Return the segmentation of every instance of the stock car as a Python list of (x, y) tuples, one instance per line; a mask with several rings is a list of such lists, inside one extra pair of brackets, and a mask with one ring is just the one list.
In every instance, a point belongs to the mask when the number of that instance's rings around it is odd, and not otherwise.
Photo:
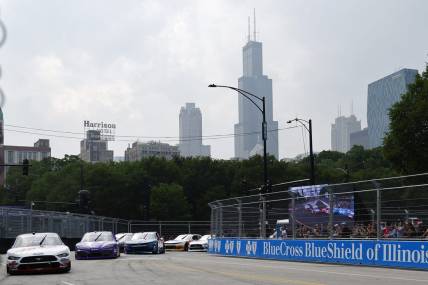
[(198, 234), (184, 234), (177, 236), (175, 239), (166, 241), (165, 246), (166, 250), (175, 250), (188, 251), (190, 241), (194, 241), (199, 240), (201, 236)]
[(125, 242), (130, 240), (132, 238), (133, 234), (134, 233), (119, 233), (115, 235), (115, 237), (119, 247), (119, 249), (121, 253), (125, 251), (124, 250)]
[(207, 251), (208, 247), (208, 239), (212, 238), (211, 237), (211, 235), (204, 235), (198, 240), (191, 241), (189, 244), (189, 246), (188, 250), (191, 251)]
[(75, 259), (93, 259), (112, 258), (116, 258), (120, 256), (119, 246), (115, 238), (111, 232), (105, 231), (100, 232), (89, 232), (85, 234), (80, 242), (76, 244), (75, 253)]
[(126, 254), (138, 253), (142, 253), (149, 252), (154, 254), (165, 253), (165, 248), (163, 240), (157, 232), (142, 232), (133, 234), (131, 239), (125, 242), (124, 250)]
[(6, 269), (8, 274), (51, 272), (67, 272), (71, 270), (70, 251), (68, 247), (64, 245), (59, 236), (55, 233), (33, 233), (31, 234), (24, 234), (17, 236), (12, 248), (7, 251), (6, 258)]

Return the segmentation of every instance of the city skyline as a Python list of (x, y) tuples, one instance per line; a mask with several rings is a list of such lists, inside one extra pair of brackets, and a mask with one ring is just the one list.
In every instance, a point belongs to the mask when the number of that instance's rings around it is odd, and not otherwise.
[[(341, 2), (321, 1), (306, 9), (305, 4), (289, 1), (260, 3), (253, 1), (239, 4), (222, 1), (201, 4), (195, 1), (156, 3), (148, 1), (125, 1), (119, 4), (79, 1), (55, 3), (49, 1), (37, 4), (17, 1), (1, 1), (2, 18), (8, 30), (8, 40), (1, 50), (0, 61), (2, 68), (1, 86), (7, 97), (3, 110), (5, 114), (5, 145), (31, 145), (38, 137), (50, 139), (53, 157), (79, 153), (79, 139), (62, 138), (17, 132), (23, 130), (9, 125), (77, 132), (84, 134), (80, 124), (85, 120), (98, 121), (107, 120), (118, 124), (117, 135), (172, 136), (176, 141), (164, 141), (173, 144), (178, 143), (176, 110), (185, 102), (196, 102), (204, 112), (204, 135), (233, 133), (233, 125), (238, 117), (236, 95), (209, 91), (207, 86), (211, 81), (236, 86), (236, 76), (241, 73), (241, 47), (246, 43), (247, 17), (256, 8), (258, 20), (257, 38), (264, 43), (264, 71), (273, 81), (274, 104), (273, 117), (279, 121), (279, 128), (284, 128), (287, 120), (295, 117), (312, 118), (314, 126), (314, 148), (316, 152), (330, 148), (330, 124), (336, 114), (337, 105), (346, 105), (353, 100), (356, 115), (365, 127), (367, 84), (398, 70), (400, 66), (422, 70), (426, 59), (428, 39), (407, 32), (426, 26), (428, 21), (422, 12), (428, 10), (428, 4), (421, 1), (394, 3), (385, 8), (386, 0), (357, 7), (358, 1)], [(291, 157), (304, 152), (301, 130), (296, 129), (279, 131), (279, 158)], [(229, 159), (234, 156), (233, 137), (204, 142), (212, 145), (212, 157)], [(122, 153), (129, 142), (118, 140), (108, 145), (116, 153)], [(374, 34), (373, 27), (383, 32)], [(79, 17), (84, 17), (84, 24), (80, 23)], [(113, 24), (106, 19), (116, 18)]]

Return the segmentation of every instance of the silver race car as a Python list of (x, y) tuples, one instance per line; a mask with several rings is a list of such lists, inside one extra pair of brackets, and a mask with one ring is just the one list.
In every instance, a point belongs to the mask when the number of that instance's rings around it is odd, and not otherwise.
[(22, 234), (17, 237), (11, 249), (7, 250), (6, 261), (6, 265), (7, 273), (11, 274), (24, 273), (47, 272), (67, 272), (71, 270), (70, 251), (68, 247), (64, 245), (59, 236), (55, 233), (33, 233), (31, 234)]

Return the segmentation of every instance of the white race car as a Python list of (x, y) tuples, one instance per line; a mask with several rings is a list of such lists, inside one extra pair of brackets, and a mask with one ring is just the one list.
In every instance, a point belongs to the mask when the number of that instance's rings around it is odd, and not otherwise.
[(166, 241), (164, 244), (166, 250), (173, 250), (188, 251), (190, 241), (194, 241), (199, 240), (201, 236), (197, 234), (184, 234), (177, 236), (175, 239)]
[(12, 274), (23, 273), (46, 272), (67, 272), (71, 270), (70, 251), (68, 247), (64, 245), (59, 236), (55, 233), (33, 233), (31, 234), (22, 234), (17, 237), (11, 249), (7, 250), (6, 261), (6, 265), (7, 273)]
[(188, 250), (191, 251), (207, 251), (208, 247), (208, 239), (212, 238), (211, 237), (211, 235), (204, 235), (198, 240), (194, 241), (190, 241)]

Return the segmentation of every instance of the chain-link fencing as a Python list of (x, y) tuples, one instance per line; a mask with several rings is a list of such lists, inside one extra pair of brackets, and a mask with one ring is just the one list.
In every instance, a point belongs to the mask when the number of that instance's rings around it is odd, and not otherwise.
[(210, 221), (155, 221), (125, 220), (98, 216), (59, 212), (16, 208), (0, 207), (0, 238), (14, 238), (19, 234), (35, 232), (54, 232), (59, 234), (62, 238), (79, 239), (87, 232), (94, 231), (110, 231), (114, 233), (129, 232), (133, 232), (156, 231), (166, 238), (186, 233), (207, 234), (210, 230)]
[(263, 238), (389, 238), (423, 239), (428, 238), (428, 173), (412, 175), (326, 185), (309, 186), (306, 181), (294, 181), (275, 185), (270, 193), (245, 196), (211, 202), (211, 233), (218, 237)]

